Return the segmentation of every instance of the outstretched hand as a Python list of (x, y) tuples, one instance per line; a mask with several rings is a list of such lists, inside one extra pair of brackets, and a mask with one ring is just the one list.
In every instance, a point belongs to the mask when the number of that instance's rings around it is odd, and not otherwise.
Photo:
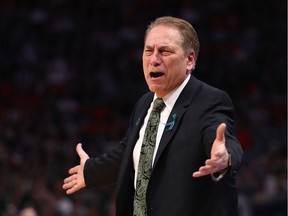
[(193, 177), (200, 177), (206, 175), (215, 173), (226, 169), (228, 166), (229, 157), (228, 152), (225, 145), (225, 137), (224, 132), (225, 134), (226, 125), (227, 124), (223, 123), (218, 126), (216, 134), (216, 138), (213, 143), (211, 150), (211, 158), (206, 160), (205, 165), (200, 167), (199, 170), (193, 173)]
[(70, 176), (64, 179), (64, 183), (62, 187), (66, 192), (67, 194), (71, 194), (85, 187), (86, 186), (84, 176), (84, 166), (87, 159), (89, 159), (89, 157), (86, 152), (82, 149), (82, 144), (79, 143), (76, 147), (76, 151), (78, 154), (80, 158), (80, 164), (70, 169), (69, 168), (69, 172)]

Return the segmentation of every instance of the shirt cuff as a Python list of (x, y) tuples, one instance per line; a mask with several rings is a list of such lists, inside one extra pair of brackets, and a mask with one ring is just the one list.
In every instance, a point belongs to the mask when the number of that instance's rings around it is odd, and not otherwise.
[(211, 178), (214, 182), (218, 182), (225, 176), (232, 164), (231, 163), (231, 154), (228, 154), (228, 164), (227, 168), (221, 171), (217, 172), (216, 176), (215, 173), (210, 174)]

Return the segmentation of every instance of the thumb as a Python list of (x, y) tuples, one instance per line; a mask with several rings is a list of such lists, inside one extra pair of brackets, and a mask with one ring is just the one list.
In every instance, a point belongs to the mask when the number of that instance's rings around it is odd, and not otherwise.
[(82, 145), (81, 143), (78, 143), (76, 147), (76, 151), (79, 156), (81, 159), (85, 158), (89, 158), (88, 154), (83, 150)]
[(219, 142), (225, 142), (225, 137), (224, 133), (225, 135), (226, 124), (224, 123), (222, 123), (218, 126), (216, 134), (216, 140)]

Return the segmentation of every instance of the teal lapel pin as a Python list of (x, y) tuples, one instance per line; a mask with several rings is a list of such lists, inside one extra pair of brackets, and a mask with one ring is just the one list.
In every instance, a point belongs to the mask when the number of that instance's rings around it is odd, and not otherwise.
[(166, 123), (165, 128), (166, 126), (166, 130), (168, 130), (168, 131), (173, 129), (173, 128), (175, 124), (176, 116), (178, 115), (174, 114), (172, 116), (173, 120), (170, 122)]

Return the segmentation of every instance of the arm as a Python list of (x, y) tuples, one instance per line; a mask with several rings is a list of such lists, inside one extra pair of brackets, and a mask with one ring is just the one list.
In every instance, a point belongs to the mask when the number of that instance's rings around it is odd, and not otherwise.
[[(202, 142), (205, 147), (205, 151), (208, 159), (206, 160), (204, 165), (199, 168), (199, 170), (193, 173), (193, 177), (199, 177), (205, 175), (211, 175), (213, 180), (218, 180), (222, 177), (229, 171), (233, 172), (238, 170), (242, 163), (243, 151), (239, 142), (236, 137), (234, 129), (234, 110), (232, 102), (229, 96), (225, 93), (219, 90), (213, 97), (210, 101), (209, 106), (207, 104), (207, 109), (204, 110), (203, 131)], [(216, 179), (215, 176), (220, 176)]]
[(80, 158), (80, 164), (76, 166), (69, 169), (70, 176), (64, 179), (64, 183), (62, 187), (66, 192), (67, 194), (71, 194), (85, 187), (89, 188), (93, 188), (111, 184), (115, 183), (117, 178), (118, 174), (119, 167), (121, 163), (122, 155), (121, 144), (113, 149), (111, 152), (98, 158), (90, 158), (87, 154), (82, 148), (82, 144), (79, 143), (76, 147), (76, 151)]
[(126, 142), (125, 143), (126, 136), (123, 140), (110, 151), (107, 153), (99, 157), (91, 158), (88, 159), (84, 167), (84, 177), (87, 189), (99, 188), (104, 186), (108, 186), (116, 184), (117, 179), (123, 156), (125, 148)]

